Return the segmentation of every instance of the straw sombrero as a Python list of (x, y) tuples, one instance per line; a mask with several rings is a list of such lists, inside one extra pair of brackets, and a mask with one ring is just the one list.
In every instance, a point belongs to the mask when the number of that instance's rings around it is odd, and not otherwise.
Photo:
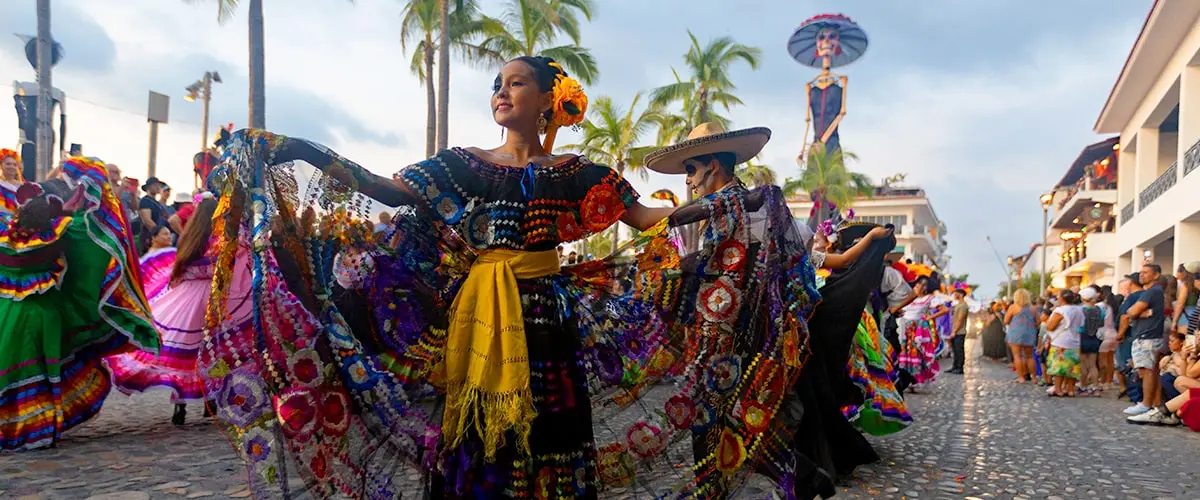
[(770, 128), (758, 127), (727, 132), (718, 123), (709, 122), (701, 124), (692, 130), (685, 141), (648, 153), (644, 161), (647, 168), (665, 174), (685, 174), (684, 162), (690, 158), (719, 153), (733, 153), (736, 157), (735, 164), (746, 162), (758, 154), (769, 140), (771, 135)]

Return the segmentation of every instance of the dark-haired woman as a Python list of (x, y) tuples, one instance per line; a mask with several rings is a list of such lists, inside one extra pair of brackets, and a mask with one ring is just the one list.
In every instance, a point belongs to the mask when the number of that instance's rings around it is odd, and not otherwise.
[(939, 365), (936, 357), (939, 346), (932, 324), (937, 317), (949, 311), (935, 311), (937, 282), (925, 277), (919, 279), (914, 289), (918, 297), (903, 308), (901, 317), (899, 321), (903, 347), (898, 356), (898, 363), (901, 369), (908, 371), (916, 380), (917, 384), (921, 385), (933, 382), (939, 371)]
[(124, 234), (121, 212), (113, 210), (119, 204), (105, 186), (103, 164), (89, 160), (71, 159), (65, 169), (81, 186), (66, 202), (46, 190), (34, 184), (25, 184), (17, 190), (18, 212), (0, 215), (0, 449), (30, 449), (54, 446), (66, 431), (97, 415), (111, 387), (101, 358), (136, 348), (155, 351), (159, 341), (152, 325), (133, 264), (131, 242)]
[[(799, 240), (781, 196), (770, 198), (768, 232), (781, 240), (749, 258), (744, 241), (713, 236), (738, 227), (737, 210), (753, 211), (738, 193), (715, 193), (694, 207), (714, 215), (698, 265), (712, 267), (672, 290), (692, 307), (678, 321), (707, 317), (713, 328), (686, 336), (725, 340), (690, 353), (672, 348), (683, 343), (649, 302), (635, 293), (613, 298), (611, 280), (587, 281), (576, 275), (610, 263), (586, 262), (567, 273), (561, 271), (556, 247), (602, 231), (619, 221), (650, 232), (638, 236), (637, 266), (659, 269), (682, 267), (674, 247), (639, 245), (657, 240), (674, 208), (648, 209), (618, 172), (581, 156), (550, 153), (558, 127), (580, 124), (587, 100), (578, 84), (550, 59), (524, 56), (504, 65), (495, 81), (490, 106), (495, 122), (506, 130), (505, 143), (495, 149), (453, 148), (402, 170), (391, 179), (379, 177), (320, 146), (259, 131), (237, 132), (227, 146), (227, 160), (209, 178), (225, 200), (246, 200), (245, 211), (232, 209), (219, 223), (255, 243), (253, 277), (268, 292), (254, 297), (263, 317), (252, 336), (215, 336), (206, 346), (198, 369), (217, 398), (217, 415), (250, 466), (257, 495), (286, 496), (292, 471), (279, 464), (296, 463), (311, 495), (392, 498), (414, 486), (402, 482), (394, 464), (418, 459), (430, 477), (425, 486), (433, 498), (596, 498), (601, 487), (627, 487), (642, 473), (657, 494), (664, 485), (705, 498), (752, 466), (770, 468), (768, 460), (791, 451), (755, 445), (778, 421), (779, 398), (798, 370), (806, 305), (801, 301), (813, 272)], [(360, 240), (335, 208), (361, 206), (350, 189), (397, 209), (383, 247), (368, 229)], [(792, 338), (790, 364), (759, 347), (743, 360), (727, 344), (756, 345), (722, 333), (741, 317), (779, 338)], [(670, 444), (696, 432), (719, 437), (721, 446), (693, 467), (675, 468), (666, 456)], [(299, 288), (311, 287), (317, 308), (304, 307), (268, 249), (296, 248), (293, 268), (310, 269)], [(288, 227), (297, 215), (297, 200), (322, 204), (317, 242), (297, 231), (267, 238), (269, 226)], [(272, 177), (296, 160), (321, 168), (320, 194), (298, 197), (293, 176)], [(366, 325), (347, 319), (331, 293), (335, 286), (367, 298), (374, 321)], [(419, 403), (434, 394), (444, 399), (444, 411), (425, 417)], [(742, 303), (776, 311), (778, 321), (762, 322)], [(668, 370), (691, 381), (674, 388), (656, 383)], [(670, 396), (655, 404), (637, 404), (650, 392)], [(227, 235), (218, 245), (219, 255), (238, 245)], [(729, 415), (736, 396), (744, 414)]]
[[(139, 351), (108, 358), (107, 362), (112, 372), (115, 387), (123, 393), (145, 392), (153, 388), (164, 388), (170, 392), (170, 402), (176, 406), (171, 422), (179, 426), (185, 424), (187, 403), (202, 403), (204, 399), (203, 383), (196, 371), (197, 354), (204, 339), (205, 321), (213, 274), (213, 260), (208, 250), (212, 232), (212, 218), (217, 206), (216, 199), (206, 198), (198, 205), (192, 223), (188, 225), (180, 238), (168, 273), (162, 273), (163, 264), (154, 260), (158, 254), (147, 254), (149, 261), (143, 260), (145, 284), (156, 326), (163, 340), (160, 353)], [(228, 311), (232, 318), (245, 319), (249, 314), (249, 301), (243, 292), (235, 292)], [(243, 261), (234, 276), (237, 288), (245, 290), (247, 262)]]

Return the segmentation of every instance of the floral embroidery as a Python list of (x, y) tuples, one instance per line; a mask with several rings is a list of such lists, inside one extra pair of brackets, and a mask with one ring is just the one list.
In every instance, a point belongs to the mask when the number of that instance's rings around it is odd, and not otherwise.
[(554, 469), (549, 466), (545, 466), (540, 471), (536, 480), (535, 494), (535, 498), (540, 499), (547, 499), (557, 497), (553, 493), (553, 487), (555, 480)]
[(322, 426), (327, 436), (338, 437), (344, 435), (348, 429), (350, 416), (349, 399), (347, 395), (339, 390), (334, 390), (323, 393), (321, 408)]
[(742, 365), (740, 358), (733, 355), (723, 355), (717, 357), (712, 363), (709, 370), (708, 379), (708, 385), (710, 388), (723, 393), (733, 389), (739, 381), (741, 375)]
[(770, 410), (760, 403), (756, 401), (750, 401), (745, 403), (742, 412), (742, 422), (749, 433), (756, 434), (766, 431), (771, 415)]
[(598, 474), (604, 484), (610, 486), (624, 486), (630, 484), (634, 472), (632, 458), (621, 444), (614, 443), (598, 450), (597, 463)]
[(343, 370), (348, 376), (348, 384), (354, 388), (360, 390), (366, 390), (372, 387), (375, 383), (377, 379), (377, 374), (369, 370), (365, 365), (363, 359), (357, 356), (352, 356), (343, 359)]
[(291, 366), (291, 373), (296, 381), (305, 386), (314, 386), (321, 381), (321, 362), (318, 354), (315, 350), (309, 349), (300, 349), (291, 355), (289, 362)]
[(735, 287), (730, 278), (723, 276), (715, 281), (703, 284), (699, 290), (700, 312), (707, 321), (717, 323), (728, 321), (738, 309), (740, 304), (740, 291)]
[(659, 428), (643, 421), (637, 423), (630, 427), (627, 433), (628, 446), (631, 451), (644, 458), (651, 457), (666, 448), (667, 443), (665, 437)]
[(262, 379), (244, 371), (235, 371), (226, 376), (219, 398), (221, 411), (221, 419), (240, 428), (251, 427), (265, 412), (267, 403)]
[(313, 389), (305, 388), (289, 388), (275, 399), (275, 408), (281, 430), (285, 436), (303, 443), (308, 441), (317, 425), (317, 410), (315, 394)]
[(586, 233), (573, 212), (568, 210), (560, 214), (556, 220), (559, 241), (564, 242), (568, 242), (575, 241), (582, 238)]
[(481, 210), (476, 210), (468, 219), (467, 235), (471, 243), (478, 248), (485, 248), (493, 242), (495, 237), (495, 231), (492, 218), (488, 210), (483, 209)]
[(328, 464), (324, 450), (319, 450), (310, 462), (310, 469), (318, 480), (323, 481), (327, 480)]
[(689, 397), (683, 394), (677, 394), (668, 400), (664, 408), (667, 418), (671, 425), (678, 429), (686, 429), (690, 428), (696, 416), (696, 410), (694, 405)]
[(593, 233), (602, 231), (618, 220), (625, 211), (625, 206), (615, 188), (611, 183), (603, 182), (592, 187), (588, 192), (581, 205), (581, 213), (583, 225), (589, 231)]
[(271, 441), (265, 430), (261, 428), (256, 427), (249, 430), (244, 441), (244, 449), (242, 450), (250, 462), (255, 463), (265, 462), (269, 460), (273, 459), (273, 449)]
[(746, 450), (741, 436), (733, 432), (728, 428), (724, 428), (720, 436), (719, 441), (717, 455), (717, 467), (723, 474), (729, 474), (738, 470), (746, 458)]
[(432, 206), (442, 220), (449, 224), (457, 224), (465, 212), (465, 208), (461, 202), (454, 196), (449, 193), (442, 193), (430, 202)]
[(696, 416), (693, 421), (692, 426), (693, 433), (698, 434), (702, 434), (708, 430), (716, 421), (716, 410), (710, 405), (703, 401), (697, 401), (695, 406), (696, 410)]
[(639, 268), (648, 269), (658, 269), (662, 270), (671, 269), (678, 269), (679, 265), (679, 256), (677, 252), (665, 245), (648, 245), (644, 250), (637, 255), (637, 259)]
[(716, 255), (722, 268), (728, 272), (739, 272), (745, 263), (747, 254), (745, 245), (739, 241), (734, 239), (729, 239), (716, 248)]

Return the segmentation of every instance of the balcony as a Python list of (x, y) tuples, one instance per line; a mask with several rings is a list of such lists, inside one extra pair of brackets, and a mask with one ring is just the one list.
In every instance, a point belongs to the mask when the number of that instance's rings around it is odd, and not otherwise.
[(1200, 139), (1184, 154), (1184, 171), (1183, 175), (1186, 176), (1190, 174), (1200, 166)]
[(1121, 209), (1120, 218), (1120, 225), (1123, 225), (1129, 221), (1133, 218), (1136, 212), (1136, 208), (1134, 202), (1130, 201)]
[(1139, 210), (1143, 210), (1177, 183), (1178, 177), (1178, 162), (1173, 164), (1140, 193), (1138, 201)]
[(1060, 259), (1062, 274), (1066, 276), (1076, 276), (1087, 273), (1096, 268), (1113, 267), (1116, 261), (1116, 237), (1114, 233), (1089, 233), (1072, 242), (1067, 242)]
[(1087, 182), (1081, 184), (1079, 189), (1071, 188), (1065, 191), (1059, 190), (1067, 196), (1061, 200), (1050, 223), (1052, 228), (1064, 230), (1079, 230), (1079, 223), (1075, 221), (1082, 218), (1091, 219), (1089, 214), (1093, 208), (1103, 208), (1106, 213), (1111, 212), (1111, 207), (1117, 203), (1117, 193), (1115, 184), (1107, 185), (1101, 185), (1097, 183)]

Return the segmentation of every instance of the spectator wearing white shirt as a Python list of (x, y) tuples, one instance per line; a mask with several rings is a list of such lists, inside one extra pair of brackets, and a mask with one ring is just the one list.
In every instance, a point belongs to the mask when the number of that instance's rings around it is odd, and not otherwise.
[(1050, 344), (1048, 364), (1048, 373), (1054, 378), (1054, 386), (1048, 389), (1048, 395), (1058, 397), (1074, 397), (1076, 385), (1081, 375), (1080, 362), (1080, 340), (1079, 327), (1083, 325), (1084, 319), (1080, 296), (1069, 288), (1059, 292), (1059, 306), (1054, 309), (1047, 323), (1047, 340)]

